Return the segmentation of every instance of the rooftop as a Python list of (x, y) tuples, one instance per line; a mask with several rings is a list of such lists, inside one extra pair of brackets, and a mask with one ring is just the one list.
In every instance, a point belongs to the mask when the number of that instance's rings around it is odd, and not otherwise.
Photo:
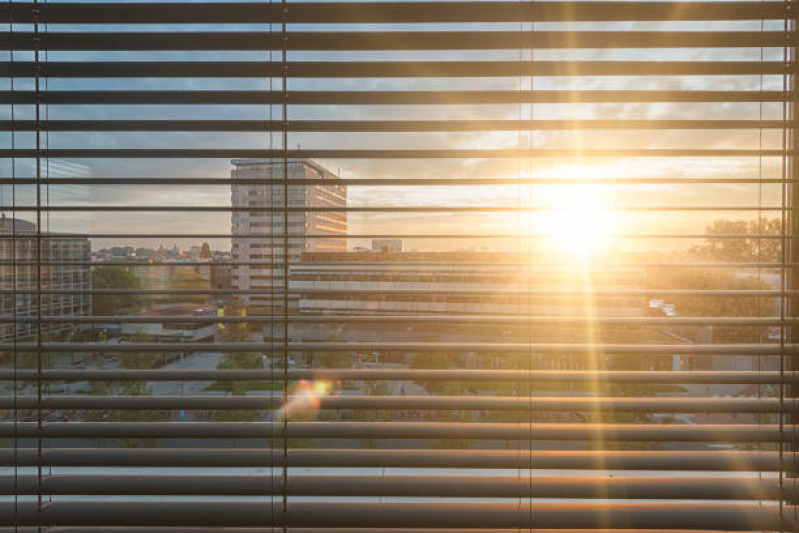
[(4, 213), (0, 218), (0, 231), (6, 232), (10, 232), (14, 231), (19, 232), (36, 232), (36, 226), (34, 223), (20, 219), (14, 218), (8, 218)]
[[(231, 164), (237, 167), (258, 166), (266, 166), (283, 167), (283, 160), (267, 159), (248, 159), (232, 159)], [(296, 164), (301, 164), (311, 168), (323, 174), (338, 177), (335, 173), (324, 167), (318, 163), (310, 159), (289, 159), (288, 161), (289, 165)]]

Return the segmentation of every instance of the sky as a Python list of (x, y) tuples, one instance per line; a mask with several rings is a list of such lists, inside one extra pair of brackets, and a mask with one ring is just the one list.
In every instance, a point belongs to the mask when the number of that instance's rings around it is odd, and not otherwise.
[[(780, 206), (779, 185), (702, 185), (649, 185), (438, 187), (349, 187), (349, 206), (507, 206), (530, 205), (575, 209), (573, 197), (611, 215), (613, 233), (701, 233), (712, 219), (757, 217), (757, 212), (649, 213), (614, 212), (614, 208), (637, 205), (744, 206)], [(686, 177), (778, 178), (782, 171), (780, 157), (746, 158), (501, 159), (429, 160), (333, 159), (318, 161), (345, 179), (533, 177), (561, 178)], [(616, 131), (573, 132), (311, 133), (290, 135), (288, 147), (305, 149), (458, 148), (463, 149), (528, 148), (627, 148), (780, 149), (782, 141), (779, 130), (673, 131)], [(343, 106), (289, 106), (289, 120), (606, 119), (780, 119), (782, 104), (565, 104), (527, 105)], [(591, 89), (692, 90), (782, 90), (782, 76), (723, 76), (553, 77), (535, 76), (499, 78), (289, 79), (289, 90), (587, 90)], [(515, 60), (565, 60), (738, 61), (781, 60), (783, 49), (706, 49), (536, 50), (421, 52), (292, 52), (290, 61)], [(352, 214), (348, 217), (350, 233), (546, 233), (557, 218), (544, 214)], [(256, 133), (51, 132), (42, 139), (49, 148), (280, 148), (280, 136)], [(44, 193), (51, 206), (81, 205), (230, 206), (230, 189), (224, 186), (111, 186), (53, 185)], [(121, 232), (224, 233), (230, 231), (230, 213), (144, 213), (56, 212), (49, 216), (50, 231)], [(176, 119), (280, 119), (279, 106), (218, 105), (55, 105), (42, 107), (43, 119)], [(228, 177), (232, 166), (227, 159), (160, 160), (87, 159), (83, 160), (51, 160), (42, 167), (52, 177)], [(290, 31), (370, 31), (383, 30), (443, 31), (644, 30), (722, 31), (761, 30), (760, 21), (704, 23), (576, 23), (468, 25), (295, 25)], [(195, 78), (165, 79), (61, 79), (44, 80), (43, 88), (51, 90), (264, 90), (280, 88), (280, 80)], [(269, 61), (268, 52), (46, 52), (43, 61), (215, 61), (230, 60)], [(263, 31), (264, 25), (99, 26), (52, 25), (42, 31)], [(425, 250), (472, 245), (504, 250), (518, 244), (483, 239), (474, 242), (414, 240), (407, 247)], [(685, 247), (686, 241), (616, 239), (607, 246), (667, 249)], [(34, 198), (32, 186), (16, 186), (16, 206), (32, 205)], [(155, 239), (96, 243), (156, 246), (176, 241)], [(30, 160), (15, 160), (16, 177), (32, 176), (33, 166)], [(12, 145), (21, 148), (33, 146), (33, 134), (16, 133)], [(34, 107), (19, 105), (14, 108), (15, 120), (31, 119)], [(30, 90), (31, 79), (14, 79), (15, 90)], [(11, 205), (11, 187), (3, 187), (1, 204)], [(10, 160), (0, 161), (2, 176), (11, 176)], [(11, 105), (0, 107), (0, 119), (11, 119)], [(30, 60), (31, 53), (17, 51), (14, 61)], [(1, 131), (4, 146), (12, 146), (11, 134)], [(779, 23), (767, 22), (762, 29), (780, 30)], [(223, 250), (229, 244), (218, 240), (213, 246)], [(7, 91), (11, 80), (4, 78), (0, 82)], [(191, 240), (176, 240), (182, 245), (197, 244)], [(18, 213), (19, 218), (32, 218), (32, 213)], [(15, 25), (14, 31), (26, 31), (25, 25)]]

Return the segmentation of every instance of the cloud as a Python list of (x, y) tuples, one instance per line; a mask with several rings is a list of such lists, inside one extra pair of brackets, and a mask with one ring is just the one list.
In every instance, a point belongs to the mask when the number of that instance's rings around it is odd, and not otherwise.
[[(597, 177), (736, 177), (777, 176), (781, 170), (776, 158), (748, 159), (588, 159), (350, 160), (330, 159), (321, 163), (348, 178), (448, 178), (457, 179), (524, 176)], [(527, 147), (546, 148), (779, 148), (781, 139), (751, 130), (556, 131), (323, 134), (290, 134), (288, 146), (310, 149), (451, 148), (476, 149)], [(291, 120), (441, 120), (526, 119), (637, 120), (679, 118), (695, 120), (781, 118), (781, 106), (746, 103), (653, 103), (585, 104), (569, 103), (543, 105), (289, 106)], [(779, 76), (639, 77), (488, 78), (290, 79), (290, 90), (526, 90), (532, 85), (535, 90), (760, 90), (782, 90)], [(261, 133), (51, 132), (44, 142), (52, 148), (278, 148), (279, 137)], [(49, 188), (51, 205), (123, 205), (229, 206), (230, 190), (223, 186), (186, 186), (62, 185)], [(52, 105), (43, 110), (52, 120), (189, 120), (204, 119), (255, 120), (280, 119), (280, 107), (245, 105)], [(447, 187), (359, 187), (348, 190), (350, 205), (514, 205), (522, 199), (518, 187)], [(190, 215), (69, 213), (51, 217), (67, 231), (100, 231), (205, 232), (229, 232), (229, 213)], [(101, 178), (128, 177), (228, 177), (230, 161), (217, 159), (175, 160), (95, 160), (62, 161), (54, 178), (86, 175)], [(756, 185), (698, 186), (606, 186), (610, 200), (620, 205), (636, 204), (749, 205), (758, 189)], [(381, 214), (352, 214), (349, 229), (356, 233), (383, 232), (400, 227), (405, 233), (443, 231), (466, 226), (501, 232), (514, 227), (514, 217), (502, 216)], [(134, 79), (48, 79), (49, 90), (268, 90), (268, 79)], [(513, 60), (530, 57), (526, 51), (500, 51), (291, 53), (294, 61), (323, 60)], [(225, 60), (266, 60), (265, 52), (61, 52), (48, 54), (48, 61)], [(649, 60), (715, 61), (720, 60), (759, 60), (760, 49), (646, 50)], [(641, 50), (548, 50), (535, 52), (535, 60), (639, 60)], [(537, 24), (535, 29), (674, 30), (674, 23)], [(682, 23), (680, 28), (694, 31), (758, 29), (752, 22)], [(534, 201), (550, 201), (552, 186), (540, 186), (530, 193)], [(33, 147), (33, 135), (19, 132), (13, 140), (17, 148)], [(32, 119), (33, 106), (16, 106), (16, 120)], [(778, 190), (766, 187), (760, 196), (765, 204), (778, 201)], [(16, 161), (19, 177), (33, 175), (30, 161)], [(641, 218), (652, 231), (666, 227), (652, 216)], [(699, 230), (706, 222), (688, 216), (682, 222)], [(18, 188), (18, 202), (30, 201), (30, 189)], [(769, 61), (779, 57), (780, 50), (766, 49), (763, 56)], [(30, 80), (15, 80), (16, 90), (30, 89)], [(421, 25), (416, 30), (449, 29), (453, 26)], [(227, 30), (263, 30), (263, 27), (241, 25)], [(122, 31), (142, 28), (111, 26), (100, 30)], [(518, 25), (495, 25), (493, 29), (518, 30)], [(1, 119), (10, 118), (9, 105), (0, 109)], [(204, 30), (205, 26), (184, 26), (181, 31)], [(330, 31), (343, 28), (320, 27), (303, 28)], [(377, 26), (359, 25), (357, 29), (367, 31)], [(272, 89), (279, 89), (280, 80), (271, 80)], [(18, 52), (16, 60), (24, 60), (27, 54)], [(171, 31), (170, 26), (146, 29)], [(1, 172), (10, 175), (7, 162)]]

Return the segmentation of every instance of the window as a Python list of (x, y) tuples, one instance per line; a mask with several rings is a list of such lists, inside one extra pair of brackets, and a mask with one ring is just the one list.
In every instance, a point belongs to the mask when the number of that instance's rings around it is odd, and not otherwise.
[(796, 529), (796, 176), (794, 124), (795, 1), (270, 2), (3, 2), (2, 174), (0, 178), (3, 314), (0, 360), (0, 527), (25, 531), (250, 532), (278, 528), (297, 533), (464, 531), (783, 531)]

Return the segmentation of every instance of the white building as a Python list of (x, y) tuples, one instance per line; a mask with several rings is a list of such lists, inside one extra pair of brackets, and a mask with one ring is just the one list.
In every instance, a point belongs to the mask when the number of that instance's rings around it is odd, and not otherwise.
[[(640, 295), (618, 296), (592, 296), (588, 305), (585, 293), (585, 278), (581, 271), (554, 271), (549, 267), (532, 265), (524, 254), (503, 253), (456, 252), (351, 252), (347, 253), (305, 253), (301, 262), (291, 265), (291, 289), (297, 292), (314, 291), (302, 297), (300, 309), (304, 314), (380, 315), (508, 315), (575, 316), (591, 315), (622, 317), (643, 316), (647, 306), (646, 298)], [(643, 269), (632, 267), (608, 267), (591, 273), (591, 289), (639, 290), (644, 287), (645, 274)], [(560, 289), (567, 293), (562, 295), (536, 294), (537, 289)]]
[[(290, 269), (290, 284), (293, 293), (301, 296), (297, 309), (301, 315), (450, 317), (454, 316), (475, 317), (470, 321), (449, 323), (419, 320), (406, 324), (292, 324), (289, 337), (294, 341), (389, 342), (520, 343), (584, 343), (589, 330), (584, 323), (541, 324), (515, 318), (523, 317), (643, 317), (646, 311), (647, 299), (640, 295), (588, 295), (585, 276), (579, 269), (562, 271), (535, 265), (526, 254), (465, 252), (349, 252), (345, 253), (307, 253)], [(645, 282), (645, 269), (632, 267), (609, 267), (592, 271), (590, 282), (592, 289), (641, 290)], [(542, 369), (581, 369), (596, 364), (580, 354), (571, 357), (560, 353), (548, 354), (533, 351), (530, 355)], [(630, 325), (594, 327), (595, 341), (624, 343), (631, 330)], [(489, 367), (509, 363), (510, 358), (493, 354), (484, 361), (481, 354), (472, 362), (475, 367)], [(660, 363), (660, 359), (652, 357), (650, 367)], [(555, 289), (566, 294), (550, 294), (545, 291)], [(639, 333), (652, 336), (651, 331)]]
[[(284, 168), (282, 162), (248, 159), (231, 161), (234, 167), (231, 173), (232, 179), (253, 179), (274, 180), (274, 182), (238, 184), (232, 185), (232, 258), (234, 265), (231, 274), (231, 288), (252, 292), (238, 295), (251, 314), (270, 314), (282, 301), (282, 296), (271, 293), (279, 292), (283, 285), (284, 227), (283, 213), (280, 208), (285, 205), (283, 184)], [(289, 263), (298, 261), (301, 252), (346, 252), (347, 217), (344, 211), (307, 211), (299, 210), (288, 213)], [(329, 180), (331, 184), (315, 184), (303, 185), (292, 183), (288, 186), (288, 207), (295, 208), (346, 207), (346, 188), (336, 175), (313, 161), (289, 161), (288, 180)], [(234, 208), (248, 208), (242, 211)], [(250, 264), (234, 264), (238, 262)]]

